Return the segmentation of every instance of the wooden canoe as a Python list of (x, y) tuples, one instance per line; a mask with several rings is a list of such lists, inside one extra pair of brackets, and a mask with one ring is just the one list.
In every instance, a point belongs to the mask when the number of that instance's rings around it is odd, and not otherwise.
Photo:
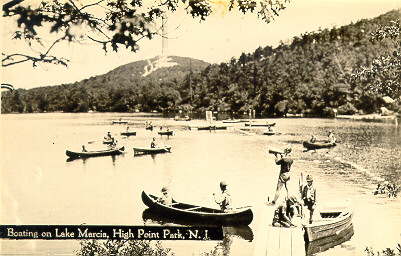
[(174, 116), (174, 121), (191, 121), (191, 118), (186, 116), (187, 117), (180, 118), (182, 117), (177, 116), (175, 118)]
[(148, 130), (153, 131), (153, 126), (152, 125), (150, 126), (146, 126), (145, 129)]
[(324, 148), (328, 148), (336, 146), (336, 142), (320, 141), (315, 142), (313, 143), (309, 141), (303, 141), (303, 145), (306, 149), (310, 150)]
[(276, 123), (255, 123), (249, 122), (244, 124), (246, 125), (244, 126), (257, 127), (268, 127), (275, 126)]
[(166, 145), (162, 147), (151, 148), (139, 147), (135, 147), (133, 148), (134, 152), (134, 155), (145, 154), (157, 154), (162, 153), (171, 152), (171, 146)]
[(143, 191), (142, 194), (142, 200), (144, 204), (154, 211), (159, 215), (168, 216), (175, 219), (185, 221), (189, 221), (193, 223), (201, 223), (205, 225), (214, 225), (237, 226), (247, 226), (252, 222), (253, 218), (253, 212), (249, 207), (228, 212), (221, 211), (220, 209), (216, 209), (194, 205), (183, 203), (176, 202), (169, 205), (165, 205), (161, 203), (157, 202), (158, 197), (150, 195)]
[(354, 234), (353, 225), (351, 224), (348, 228), (332, 236), (327, 237), (311, 242), (307, 242), (305, 245), (306, 251), (306, 255), (314, 255), (318, 253), (323, 252), (327, 250), (343, 243), (351, 239), (351, 238)]
[(352, 223), (352, 218), (353, 214), (352, 211), (344, 209), (334, 209), (332, 210), (325, 210), (319, 212), (320, 218), (312, 221), (314, 223), (304, 225), (305, 237), (306, 241), (312, 242), (316, 240), (323, 239), (323, 238), (336, 235), (345, 230), (349, 228)]
[(223, 123), (239, 123), (242, 121), (234, 119), (230, 120), (231, 119), (227, 120), (222, 120)]
[(121, 132), (120, 135), (125, 136), (136, 136), (136, 131), (130, 131), (126, 132)]
[(158, 133), (159, 135), (163, 135), (172, 136), (173, 135), (173, 131), (159, 131)]
[(84, 158), (93, 157), (104, 156), (117, 155), (121, 154), (124, 150), (124, 147), (120, 147), (122, 148), (117, 148), (102, 150), (96, 151), (78, 152), (77, 152), (66, 150), (66, 155), (71, 158)]
[(115, 120), (111, 122), (113, 123), (111, 124), (127, 124), (128, 122), (128, 121)]
[(189, 126), (189, 129), (192, 130), (192, 129), (197, 130), (227, 130), (228, 126), (220, 126), (210, 125), (208, 126)]
[(104, 138), (103, 140), (103, 144), (107, 144), (111, 145), (113, 142), (113, 140), (111, 139)]
[(276, 133), (273, 131), (265, 131), (264, 130), (263, 135), (273, 135)]

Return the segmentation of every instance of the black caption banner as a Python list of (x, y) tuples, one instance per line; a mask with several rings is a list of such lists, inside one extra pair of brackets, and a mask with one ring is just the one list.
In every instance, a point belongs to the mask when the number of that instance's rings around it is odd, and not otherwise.
[(87, 239), (104, 239), (139, 240), (223, 240), (223, 234), (222, 227), (181, 227), (149, 226), (104, 226), (82, 225), (0, 225), (0, 239), (42, 239), (46, 240)]

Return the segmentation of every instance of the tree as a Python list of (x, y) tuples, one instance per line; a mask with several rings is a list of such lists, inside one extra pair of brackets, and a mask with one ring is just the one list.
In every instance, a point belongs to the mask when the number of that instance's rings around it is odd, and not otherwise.
[[(156, 26), (156, 21), (160, 21), (165, 16), (176, 11), (180, 8), (184, 8), (189, 15), (202, 21), (206, 19), (212, 12), (213, 0), (157, 0), (153, 1), (143, 0), (89, 0), (92, 2), (81, 0), (42, 0), (37, 7), (26, 6), (25, 0), (11, 0), (3, 5), (3, 18), (13, 19), (18, 23), (18, 28), (11, 37), (16, 40), (24, 40), (28, 46), (41, 46), (41, 51), (29, 54), (18, 52), (2, 53), (2, 66), (5, 67), (26, 62), (31, 62), (35, 68), (38, 63), (47, 63), (63, 65), (67, 66), (69, 60), (52, 54), (52, 50), (55, 45), (64, 41), (81, 43), (87, 39), (98, 44), (107, 52), (110, 48), (114, 51), (118, 51), (119, 47), (124, 47), (134, 52), (138, 50), (138, 42), (146, 38), (150, 40), (161, 33), (161, 27)], [(260, 0), (256, 1), (244, 0), (228, 0), (226, 7), (230, 11), (236, 9), (244, 13), (255, 11), (262, 20), (269, 22), (281, 11), (290, 0)], [(45, 39), (50, 34), (58, 37), (48, 44)]]
[(369, 83), (369, 89), (373, 92), (383, 96), (388, 96), (398, 100), (401, 95), (400, 85), (401, 81), (401, 48), (400, 33), (401, 27), (399, 21), (392, 21), (390, 25), (382, 26), (371, 35), (371, 40), (378, 40), (380, 41), (389, 39), (397, 41), (396, 42), (397, 49), (393, 51), (392, 55), (383, 55), (373, 60), (370, 67), (363, 68), (356, 73), (351, 75), (351, 79), (367, 79)]

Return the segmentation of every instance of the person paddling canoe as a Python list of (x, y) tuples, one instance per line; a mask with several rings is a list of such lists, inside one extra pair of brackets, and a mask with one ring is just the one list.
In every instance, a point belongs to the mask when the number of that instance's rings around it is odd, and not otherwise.
[(225, 212), (229, 212), (231, 210), (230, 206), (231, 202), (231, 197), (227, 189), (227, 184), (225, 181), (221, 181), (223, 182), (220, 182), (220, 188), (222, 192), (222, 194), (218, 197), (216, 197), (215, 193), (213, 193), (214, 199), (215, 197), (215, 202), (220, 205), (221, 210)]
[(175, 202), (170, 193), (169, 192), (168, 188), (167, 187), (163, 187), (161, 191), (162, 192), (162, 196), (160, 198), (159, 197), (157, 201), (163, 204), (168, 205), (173, 203), (174, 202)]

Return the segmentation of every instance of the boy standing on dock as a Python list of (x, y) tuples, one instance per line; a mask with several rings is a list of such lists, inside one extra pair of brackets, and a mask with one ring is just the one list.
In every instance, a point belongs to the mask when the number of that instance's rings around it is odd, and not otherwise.
[(312, 218), (316, 201), (316, 190), (314, 186), (313, 185), (313, 179), (311, 175), (307, 175), (306, 179), (307, 183), (307, 185), (305, 185), (302, 191), (302, 200), (304, 201), (304, 205), (306, 206), (310, 213), (309, 220), (309, 224), (313, 223), (312, 222)]
[(280, 165), (280, 173), (277, 185), (276, 191), (272, 204), (275, 204), (280, 195), (280, 191), (284, 184), (288, 197), (288, 194), (287, 181), (290, 180), (290, 174), (289, 174), (291, 167), (293, 163), (293, 159), (289, 156), (292, 150), (290, 147), (289, 147), (284, 150), (284, 154), (280, 154), (280, 156), (277, 155), (279, 154), (274, 154), (276, 155), (276, 159), (275, 161), (277, 165)]

